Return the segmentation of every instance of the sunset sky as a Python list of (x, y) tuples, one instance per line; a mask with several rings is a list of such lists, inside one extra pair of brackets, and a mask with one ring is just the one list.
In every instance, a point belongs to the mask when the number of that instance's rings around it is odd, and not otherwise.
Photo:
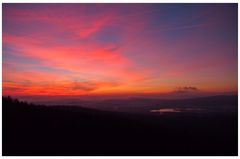
[(3, 4), (3, 95), (72, 95), (134, 93), (164, 93), (178, 91), (228, 92), (237, 92), (237, 4)]

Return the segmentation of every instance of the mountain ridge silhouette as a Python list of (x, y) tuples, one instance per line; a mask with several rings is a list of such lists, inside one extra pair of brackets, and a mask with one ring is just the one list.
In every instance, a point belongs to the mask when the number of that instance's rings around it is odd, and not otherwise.
[(97, 110), (79, 107), (59, 106), (48, 106), (31, 104), (7, 97), (3, 97), (3, 152), (3, 156), (24, 156), (28, 155), (35, 156), (57, 156), (62, 155), (75, 156), (77, 155), (84, 156), (88, 155), (93, 156), (137, 156), (168, 155), (172, 156), (179, 155), (183, 156), (194, 155), (215, 155), (237, 155), (237, 112), (222, 112), (196, 115), (189, 113), (172, 113), (164, 115), (159, 115), (139, 114), (116, 112)]

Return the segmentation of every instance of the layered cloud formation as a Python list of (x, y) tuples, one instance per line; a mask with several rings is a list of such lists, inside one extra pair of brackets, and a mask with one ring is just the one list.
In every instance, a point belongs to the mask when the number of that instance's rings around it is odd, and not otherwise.
[(193, 85), (206, 91), (237, 91), (237, 4), (231, 4), (104, 4), (3, 4), (3, 94), (8, 95), (74, 95), (97, 94), (128, 93), (154, 93), (171, 91), (179, 85)]

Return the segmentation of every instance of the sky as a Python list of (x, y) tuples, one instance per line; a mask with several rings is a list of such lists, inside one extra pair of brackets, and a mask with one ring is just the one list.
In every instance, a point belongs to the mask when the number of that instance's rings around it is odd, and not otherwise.
[(144, 93), (193, 92), (199, 91), (204, 92), (237, 92), (237, 4), (8, 4), (4, 3), (3, 8), (3, 38), (3, 59), (2, 63), (3, 73), (3, 95), (79, 95)]

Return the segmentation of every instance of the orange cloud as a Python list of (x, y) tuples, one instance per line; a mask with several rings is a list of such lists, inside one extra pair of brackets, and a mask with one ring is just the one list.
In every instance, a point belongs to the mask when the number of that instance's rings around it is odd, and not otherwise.
[(54, 81), (46, 83), (42, 81), (41, 82), (33, 81), (24, 83), (14, 82), (9, 81), (7, 82), (3, 82), (3, 94), (10, 95), (61, 95), (69, 95), (69, 94), (73, 95), (90, 94), (94, 94), (94, 92), (100, 88), (102, 89), (105, 88), (118, 86), (118, 83), (114, 82), (98, 81), (82, 81), (84, 82), (76, 81), (62, 81), (54, 82)]
[[(181, 22), (171, 20), (172, 10), (169, 16), (168, 11), (158, 6), (139, 4), (77, 4), (3, 4), (3, 87), (4, 93), (28, 94), (79, 94), (94, 93), (159, 92), (166, 92), (178, 86), (191, 85), (207, 90), (234, 90), (237, 86), (237, 55), (236, 38), (232, 34), (236, 30), (234, 25), (225, 25), (229, 22), (234, 23), (231, 19), (233, 12), (229, 11), (222, 15), (221, 9), (215, 8), (216, 13), (208, 12), (200, 14), (178, 15)], [(196, 19), (203, 19), (196, 23)], [(214, 21), (211, 25), (209, 21)]]

